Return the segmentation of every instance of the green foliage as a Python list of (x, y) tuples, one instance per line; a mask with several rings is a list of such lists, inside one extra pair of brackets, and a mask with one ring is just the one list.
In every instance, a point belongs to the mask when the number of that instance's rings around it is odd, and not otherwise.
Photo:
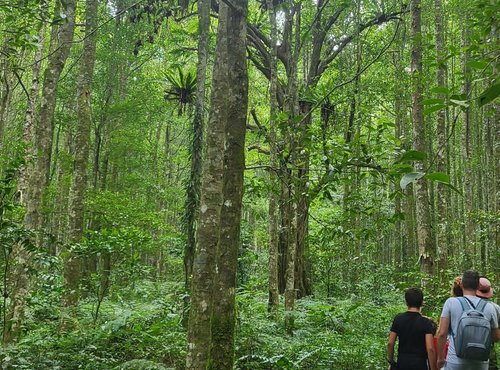
[[(181, 324), (182, 303), (174, 297), (179, 290), (179, 286), (168, 284), (160, 285), (145, 281), (140, 286), (140, 294), (135, 295), (133, 299), (103, 303), (103, 313), (99, 322), (94, 324), (90, 316), (91, 305), (86, 302), (81, 304), (77, 313), (78, 317), (75, 328), (68, 332), (60, 332), (58, 320), (48, 318), (44, 320), (30, 316), (30, 332), (18, 344), (0, 349), (2, 368), (23, 369), (130, 369), (150, 369), (183, 368), (185, 352), (185, 334)], [(52, 312), (55, 316), (60, 314), (55, 300), (50, 300), (47, 304), (52, 304)], [(132, 367), (139, 364), (144, 367)]]
[(281, 324), (268, 320), (266, 310), (266, 297), (243, 291), (239, 296), (239, 324), (238, 328), (236, 369), (368, 369), (384, 367), (385, 343), (387, 333), (394, 315), (404, 309), (398, 302), (398, 297), (392, 293), (379, 297), (388, 300), (383, 304), (358, 300), (350, 298), (324, 301), (309, 299), (303, 299), (298, 302), (296, 314), (296, 330), (293, 337), (287, 337)]
[(165, 91), (165, 100), (175, 100), (179, 107), (178, 112), (180, 116), (185, 110), (187, 106), (193, 103), (196, 90), (196, 73), (192, 71), (184, 73), (180, 66), (177, 66), (177, 73), (172, 72), (164, 74), (170, 85)]

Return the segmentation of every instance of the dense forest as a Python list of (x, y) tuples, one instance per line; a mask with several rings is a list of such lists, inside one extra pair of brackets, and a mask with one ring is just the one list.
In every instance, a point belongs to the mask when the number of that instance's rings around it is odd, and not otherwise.
[(422, 286), (425, 296), (424, 314), (437, 319), (454, 277), (471, 268), (500, 284), (500, 139), (500, 74), (499, 2), (495, 0), (5, 0), (0, 0), (0, 271), (2, 342), (0, 361), (4, 369), (386, 369), (385, 343), (393, 316), (404, 310), (403, 289)]

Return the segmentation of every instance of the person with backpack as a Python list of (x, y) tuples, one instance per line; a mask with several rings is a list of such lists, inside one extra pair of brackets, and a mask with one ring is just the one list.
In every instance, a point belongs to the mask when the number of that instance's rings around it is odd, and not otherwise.
[[(476, 291), (479, 286), (479, 274), (474, 271), (468, 270), (463, 273), (461, 285), (463, 290), (463, 297), (451, 297), (446, 300), (441, 315), (438, 333), (438, 348), (437, 352), (438, 358), (437, 364), (439, 369), (444, 366), (444, 370), (488, 370), (488, 360), (492, 342), (500, 341), (500, 331), (498, 327), (498, 318), (494, 307), (486, 301), (476, 296)], [(450, 335), (449, 348), (446, 361), (444, 359), (443, 350), (448, 335)]]
[[(423, 292), (418, 288), (408, 288), (405, 293), (405, 299), (407, 306), (407, 311), (397, 315), (394, 319), (390, 330), (387, 347), (387, 359), (390, 365), (389, 370), (436, 370), (436, 354), (433, 341), (433, 330), (431, 321), (427, 318), (423, 317), (420, 312), (423, 304)], [(394, 360), (394, 350), (396, 339), (398, 339), (398, 349), (397, 364)]]
[[(493, 295), (493, 289), (489, 280), (485, 277), (480, 277), (479, 287), (476, 291), (476, 296), (483, 299), (488, 300), (491, 305), (493, 305), (497, 313), (497, 317), (499, 321), (499, 327), (500, 325), (500, 306), (490, 300)], [(492, 346), (489, 359), (489, 365), (488, 370), (498, 370), (496, 354), (494, 346)]]

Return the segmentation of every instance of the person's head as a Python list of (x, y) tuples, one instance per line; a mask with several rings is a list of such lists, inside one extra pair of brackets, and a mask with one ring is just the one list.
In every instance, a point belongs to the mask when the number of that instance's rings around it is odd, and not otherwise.
[(405, 299), (406, 303), (409, 308), (418, 308), (422, 307), (423, 303), (423, 294), (420, 288), (410, 288), (406, 290), (405, 295)]
[(454, 279), (451, 290), (451, 294), (454, 298), (455, 297), (463, 296), (463, 290), (461, 285), (462, 281), (462, 276), (458, 276)]
[(491, 283), (487, 278), (483, 277), (481, 277), (479, 281), (479, 285), (477, 290), (476, 291), (476, 296), (480, 297), (481, 298), (488, 299), (492, 297), (493, 295), (493, 289), (491, 285)]
[(479, 283), (479, 278), (480, 280), (479, 274), (475, 271), (469, 270), (465, 270), (462, 276), (462, 287), (464, 291), (467, 290), (471, 291), (472, 289), (474, 292), (478, 289)]

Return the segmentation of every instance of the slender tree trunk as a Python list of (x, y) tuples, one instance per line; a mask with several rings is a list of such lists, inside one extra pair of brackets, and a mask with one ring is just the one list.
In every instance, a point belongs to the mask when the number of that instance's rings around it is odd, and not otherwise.
[(204, 369), (209, 365), (211, 344), (211, 317), (213, 306), (213, 282), (215, 277), (216, 257), (220, 226), (220, 216), (222, 201), (224, 140), (223, 140), (227, 113), (226, 109), (228, 85), (227, 80), (227, 28), (228, 24), (227, 7), (220, 3), (218, 33), (213, 74), (211, 102), (206, 139), (201, 184), (200, 214), (196, 237), (196, 246), (193, 264), (193, 273), (191, 289), (191, 303), (188, 326), (188, 350), (186, 362), (187, 369)]
[(198, 53), (195, 109), (192, 130), (191, 155), (191, 168), (190, 177), (186, 191), (186, 197), (185, 216), (187, 240), (184, 256), (185, 278), (185, 288), (189, 292), (191, 282), (194, 254), (196, 242), (195, 236), (196, 230), (195, 226), (198, 215), (201, 182), (203, 133), (205, 117), (205, 92), (206, 70), (208, 58), (208, 49), (210, 18), (210, 1), (206, 0), (198, 0), (198, 16), (199, 28)]
[[(303, 157), (298, 153), (300, 145), (298, 141), (299, 137), (298, 131), (304, 127), (298, 128), (295, 119), (299, 112), (298, 83), (298, 62), (300, 47), (301, 4), (294, 4), (293, 1), (289, 1), (289, 7), (287, 17), (290, 23), (289, 27), (288, 44), (290, 49), (289, 68), (287, 72), (289, 81), (288, 86), (288, 97), (287, 112), (289, 116), (289, 120), (288, 139), (290, 143), (290, 161), (291, 167), (288, 173), (289, 177), (285, 179), (285, 183), (288, 188), (288, 200), (290, 203), (290, 213), (287, 217), (290, 222), (287, 229), (288, 239), (286, 254), (285, 287), (285, 328), (289, 335), (293, 335), (294, 323), (294, 310), (296, 295), (295, 285), (297, 277), (295, 273), (297, 252), (299, 220), (298, 219), (302, 213), (303, 209), (299, 210), (300, 203), (299, 184), (303, 178), (299, 178), (299, 170), (300, 166), (304, 166)], [(302, 217), (300, 221), (304, 221)]]
[[(411, 26), (412, 34), (412, 55), (411, 59), (412, 83), (412, 109), (413, 131), (414, 149), (422, 152), (426, 152), (426, 142), (422, 98), (423, 94), (422, 71), (422, 47), (421, 24), (421, 0), (411, 0), (411, 10), (412, 22)], [(421, 179), (415, 183), (416, 202), (417, 240), (419, 252), (419, 260), (422, 271), (430, 275), (434, 274), (434, 259), (435, 251), (434, 240), (431, 231), (431, 221), (427, 181)], [(423, 172), (426, 170), (424, 161), (419, 161), (415, 165), (416, 171)]]
[[(447, 214), (448, 190), (443, 184), (437, 184), (437, 208), (436, 221), (437, 229), (437, 243), (439, 264), (440, 269), (447, 267), (447, 255), (448, 243), (446, 231), (448, 227)], [(437, 61), (438, 65), (436, 73), (436, 82), (437, 88), (445, 89), (446, 66), (442, 9), (442, 0), (435, 0), (435, 29)], [(446, 111), (443, 109), (437, 113), (437, 168), (438, 172), (447, 173), (446, 157), (447, 144), (446, 135)], [(445, 100), (445, 94), (439, 94), (439, 98)]]
[(269, 201), (268, 210), (269, 219), (268, 223), (269, 259), (268, 264), (269, 276), (268, 285), (269, 293), (268, 310), (271, 316), (275, 317), (278, 310), (279, 302), (278, 261), (279, 256), (278, 235), (278, 206), (277, 197), (278, 185), (276, 173), (278, 169), (278, 161), (276, 143), (277, 88), (277, 35), (276, 12), (272, 0), (267, 0), (267, 6), (269, 10), (271, 31), (271, 49), (270, 108), (269, 150), (270, 150), (270, 169), (269, 174), (270, 178), (271, 190)]
[[(394, 65), (395, 69), (394, 82), (394, 94), (395, 98), (394, 102), (395, 118), (395, 136), (398, 141), (399, 139), (403, 147), (404, 136), (405, 116), (406, 110), (404, 102), (404, 98), (403, 85), (399, 82), (404, 72), (404, 67), (402, 61), (402, 54), (404, 46), (404, 35), (399, 27), (397, 37), (398, 45), (394, 55)], [(395, 247), (394, 260), (396, 268), (400, 271), (405, 271), (404, 266), (408, 254), (407, 250), (408, 245), (405, 238), (403, 225), (400, 218), (398, 216), (395, 223)], [(395, 214), (399, 215), (403, 213), (404, 202), (409, 200), (403, 198), (398, 190), (395, 197)], [(406, 215), (408, 218), (410, 215)]]
[(248, 102), (248, 81), (246, 61), (246, 21), (248, 4), (247, 0), (241, 0), (233, 7), (228, 7), (228, 19), (226, 43), (228, 61), (226, 65), (228, 82), (227, 102), (226, 106), (225, 139), (223, 190), (223, 200), (221, 212), (220, 233), (217, 255), (217, 270), (213, 295), (213, 299), (218, 301), (213, 307), (212, 321), (212, 344), (210, 368), (215, 370), (224, 369), (232, 369), (234, 360), (234, 337), (236, 313), (235, 308), (236, 277), (238, 252), (240, 247), (240, 231), (243, 190), (243, 177), (245, 166), (245, 143), (246, 121)]
[[(87, 0), (85, 17), (86, 21), (85, 36), (79, 76), (77, 102), (78, 123), (75, 138), (75, 152), (73, 176), (70, 192), (68, 239), (70, 243), (78, 243), (83, 236), (84, 226), (84, 209), (85, 193), (87, 186), (87, 167), (89, 155), (89, 149), (91, 122), (92, 118), (91, 103), (92, 76), (94, 71), (96, 48), (96, 35), (98, 0)], [(63, 303), (67, 306), (75, 306), (78, 301), (78, 290), (80, 274), (80, 261), (77, 255), (70, 251), (66, 251), (64, 270), (64, 277), (66, 284), (66, 291), (63, 298)]]
[[(473, 220), (473, 213), (474, 209), (473, 204), (474, 197), (472, 196), (473, 192), (472, 154), (471, 142), (472, 138), (472, 131), (471, 108), (469, 107), (463, 111), (462, 130), (462, 160), (463, 182), (463, 194), (467, 194), (470, 196), (464, 196), (463, 225), (464, 245), (462, 249), (465, 253), (465, 261), (470, 261), (476, 264), (476, 256), (474, 252), (475, 244), (475, 230)], [(462, 59), (462, 70), (463, 76), (462, 91), (465, 96), (470, 97), (471, 89), (471, 85), (470, 70), (468, 66), (470, 52), (465, 50)], [(469, 31), (465, 18), (462, 26), (461, 43), (464, 50), (469, 44)]]
[(11, 81), (13, 76), (12, 75), (10, 68), (7, 48), (8, 44), (8, 40), (5, 40), (0, 51), (1, 51), (0, 66), (0, 133), (0, 149), (3, 147), (4, 135), (7, 119), (7, 110), (12, 93)]
[[(39, 41), (34, 57), (35, 61), (32, 67), (32, 77), (30, 90), (30, 94), (25, 114), (23, 130), (23, 143), (26, 147), (24, 153), (27, 165), (33, 160), (33, 155), (34, 155), (32, 146), (33, 140), (33, 122), (35, 114), (35, 111), (39, 101), (39, 84), (42, 62), (42, 57), (45, 49), (44, 44), (45, 27), (42, 26), (39, 31), (38, 35)], [(19, 169), (17, 190), (20, 197), (20, 203), (26, 205), (27, 180), (28, 174), (26, 170), (28, 166), (25, 164)]]
[[(490, 193), (492, 202), (491, 206), (493, 214), (500, 214), (500, 197), (497, 195), (500, 190), (500, 166), (497, 164), (500, 163), (500, 139), (500, 104), (497, 100), (493, 102), (491, 108), (493, 111), (491, 120), (492, 124), (487, 126), (492, 129), (489, 135), (490, 146), (489, 144), (489, 153), (491, 160), (494, 175), (491, 180), (489, 188), (491, 188)], [(500, 281), (500, 250), (498, 247), (500, 244), (500, 227), (493, 225), (491, 255), (493, 263), (492, 268), (495, 274), (496, 282)], [(495, 44), (499, 46), (500, 38), (498, 27), (498, 14), (494, 19), (491, 33), (491, 37), (495, 40)], [(493, 64), (493, 76), (498, 76), (500, 67), (498, 64)], [(498, 293), (496, 301), (500, 305), (500, 296)]]

